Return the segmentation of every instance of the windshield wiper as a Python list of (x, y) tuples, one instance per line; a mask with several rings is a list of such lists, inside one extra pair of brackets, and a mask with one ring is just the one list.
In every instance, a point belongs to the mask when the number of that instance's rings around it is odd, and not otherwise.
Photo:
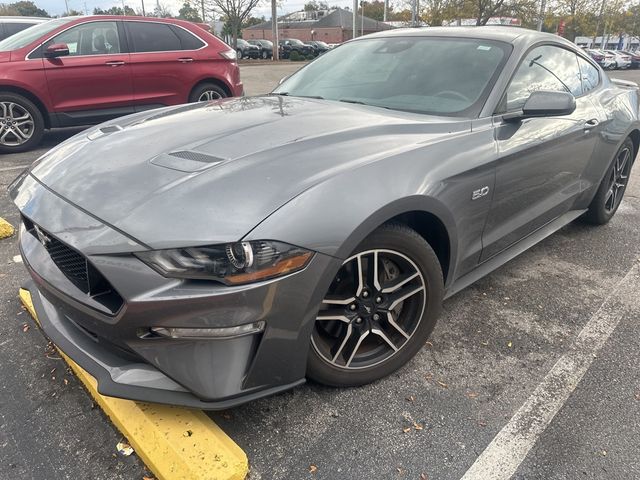
[(269, 95), (291, 96), (301, 98), (319, 99), (323, 99), (325, 98), (321, 96), (305, 95), (292, 95), (288, 92), (273, 92)]
[(359, 100), (344, 98), (338, 100), (341, 102), (355, 104), (366, 105), (365, 103)]

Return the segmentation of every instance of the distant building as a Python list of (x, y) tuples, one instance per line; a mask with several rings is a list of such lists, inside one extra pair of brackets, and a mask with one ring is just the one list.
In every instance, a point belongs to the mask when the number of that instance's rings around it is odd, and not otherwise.
[[(515, 26), (521, 26), (522, 24), (521, 20), (517, 18), (509, 17), (490, 17), (485, 25), (492, 25)], [(454, 26), (458, 25), (465, 26), (475, 26), (477, 23), (477, 19), (473, 18), (462, 18), (458, 24), (458, 20), (453, 20), (445, 24), (445, 26)]]
[[(353, 37), (352, 27), (353, 13), (344, 9), (337, 8), (329, 10), (295, 12), (280, 18), (278, 22), (278, 30), (280, 39), (287, 38), (294, 38), (305, 42), (314, 40), (329, 43), (341, 43)], [(254, 39), (263, 39), (272, 40), (272, 23), (269, 21), (242, 29), (242, 37), (247, 40)], [(360, 36), (362, 30), (367, 34), (393, 28), (386, 23), (356, 14), (357, 35)]]

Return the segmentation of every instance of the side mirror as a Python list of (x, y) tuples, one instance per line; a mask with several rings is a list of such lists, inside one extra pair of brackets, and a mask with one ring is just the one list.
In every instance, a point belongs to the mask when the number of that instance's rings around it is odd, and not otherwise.
[(55, 58), (63, 56), (68, 56), (70, 52), (69, 53), (69, 48), (67, 44), (59, 43), (61, 44), (52, 44), (45, 48), (44, 55), (47, 58)]
[(504, 115), (503, 119), (507, 121), (512, 120), (518, 120), (527, 118), (546, 117), (569, 115), (575, 111), (576, 107), (575, 97), (568, 92), (546, 91), (541, 90), (532, 92), (523, 107), (521, 112), (515, 112)]

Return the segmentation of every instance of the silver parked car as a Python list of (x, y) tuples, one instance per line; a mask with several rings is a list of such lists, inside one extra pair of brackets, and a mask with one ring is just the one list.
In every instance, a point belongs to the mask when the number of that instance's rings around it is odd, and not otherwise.
[(134, 114), (82, 132), (47, 153), (11, 185), (10, 194), (23, 215), (19, 247), (33, 281), (29, 286), (45, 334), (98, 380), (99, 390), (106, 395), (214, 409), (224, 408), (297, 386), (307, 378), (335, 386), (359, 385), (378, 379), (401, 367), (421, 349), (436, 324), (442, 301), (580, 216), (591, 224), (606, 224), (619, 208), (640, 142), (637, 89), (631, 84), (613, 84), (589, 56), (558, 36), (505, 27), (396, 29), (363, 37), (328, 52), (287, 79), (270, 95), (211, 101)]

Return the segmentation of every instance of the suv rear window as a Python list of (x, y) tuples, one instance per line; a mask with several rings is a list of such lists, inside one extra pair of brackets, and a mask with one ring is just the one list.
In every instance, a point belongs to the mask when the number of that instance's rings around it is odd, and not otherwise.
[(171, 27), (174, 32), (178, 37), (180, 39), (182, 50), (196, 50), (201, 48), (205, 46), (204, 42), (193, 34), (178, 26), (172, 25)]
[(181, 39), (174, 30), (171, 25), (162, 23), (144, 22), (130, 21), (126, 23), (132, 42), (132, 51), (137, 53), (144, 52), (176, 51), (183, 50)]

